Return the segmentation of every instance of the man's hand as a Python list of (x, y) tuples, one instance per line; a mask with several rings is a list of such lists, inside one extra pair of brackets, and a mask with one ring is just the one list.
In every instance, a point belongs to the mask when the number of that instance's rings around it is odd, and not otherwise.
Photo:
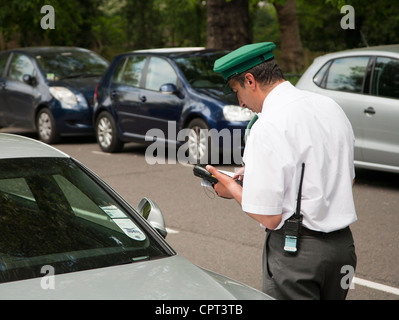
[[(230, 199), (234, 198), (241, 206), (242, 198), (242, 187), (234, 180), (243, 174), (243, 169), (241, 169), (237, 172), (233, 178), (230, 177), (220, 172), (215, 168), (207, 164), (206, 169), (218, 179), (218, 183), (214, 185), (215, 192), (221, 197)], [(282, 218), (282, 214), (273, 215), (269, 215), (253, 214), (246, 212), (249, 216), (260, 223), (267, 228), (271, 229), (275, 229), (280, 223)]]
[(245, 168), (243, 165), (242, 167), (239, 167), (241, 168), (237, 170), (232, 178), (235, 180), (239, 180), (243, 181), (244, 176)]
[(241, 206), (242, 192), (242, 188), (235, 180), (228, 176), (220, 172), (215, 168), (207, 164), (206, 169), (208, 171), (218, 179), (218, 183), (214, 184), (214, 189), (218, 196), (229, 199), (236, 199)]

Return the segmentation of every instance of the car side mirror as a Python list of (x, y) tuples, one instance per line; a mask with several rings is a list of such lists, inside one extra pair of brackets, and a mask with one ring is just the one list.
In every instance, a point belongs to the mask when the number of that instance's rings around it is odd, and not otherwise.
[(165, 84), (163, 84), (160, 88), (160, 92), (162, 93), (169, 94), (173, 94), (178, 95), (180, 92), (177, 88), (175, 84), (169, 83)]
[(36, 77), (32, 76), (28, 74), (24, 74), (23, 77), (23, 81), (29, 85), (33, 86), (37, 84), (37, 82)]
[(160, 233), (163, 238), (166, 238), (167, 234), (164, 218), (162, 213), (160, 209), (156, 203), (151, 200), (147, 198), (142, 198), (137, 207), (138, 212)]

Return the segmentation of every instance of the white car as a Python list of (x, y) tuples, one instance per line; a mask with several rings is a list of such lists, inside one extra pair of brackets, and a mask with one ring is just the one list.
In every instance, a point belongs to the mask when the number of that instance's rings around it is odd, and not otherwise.
[(395, 172), (399, 173), (399, 45), (388, 45), (350, 50), (329, 54), (316, 58), (297, 83), (296, 87), (329, 96), (341, 106), (352, 124), (356, 139), (355, 148), (355, 166), (377, 170)]
[(177, 254), (164, 239), (166, 230), (162, 214), (154, 202), (145, 198), (140, 201), (137, 210), (133, 208), (91, 171), (67, 155), (50, 146), (35, 140), (15, 135), (0, 133), (0, 299), (179, 299), (270, 299), (272, 298), (248, 286), (196, 266)]

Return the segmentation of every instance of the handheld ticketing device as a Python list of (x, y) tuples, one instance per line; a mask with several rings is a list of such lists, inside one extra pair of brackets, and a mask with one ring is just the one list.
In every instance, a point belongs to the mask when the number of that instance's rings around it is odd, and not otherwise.
[(302, 169), (300, 182), (297, 200), (297, 204), (296, 211), (293, 216), (286, 220), (284, 224), (284, 234), (285, 238), (284, 251), (292, 254), (296, 254), (298, 250), (299, 241), (301, 233), (302, 221), (302, 216), (300, 213), (301, 205), (302, 185), (304, 173), (305, 165), (306, 164), (302, 163)]
[[(194, 175), (201, 178), (206, 180), (212, 184), (212, 186), (218, 182), (217, 178), (205, 169), (205, 167), (201, 165), (195, 165), (193, 169), (193, 171)], [(240, 180), (234, 180), (236, 183), (242, 186), (242, 181)], [(220, 172), (229, 176), (231, 176), (225, 172), (221, 171), (218, 172)]]
[(194, 175), (208, 181), (212, 184), (216, 184), (218, 181), (216, 177), (214, 176), (209, 172), (202, 166), (198, 165), (195, 165), (193, 171)]

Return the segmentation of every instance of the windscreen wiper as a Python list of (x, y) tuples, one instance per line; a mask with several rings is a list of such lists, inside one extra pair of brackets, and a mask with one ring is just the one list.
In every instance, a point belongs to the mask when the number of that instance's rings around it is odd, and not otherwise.
[(80, 78), (95, 77), (103, 76), (100, 74), (87, 74), (83, 73), (81, 74), (76, 74), (65, 76), (60, 78), (59, 80), (69, 79), (76, 78)]

